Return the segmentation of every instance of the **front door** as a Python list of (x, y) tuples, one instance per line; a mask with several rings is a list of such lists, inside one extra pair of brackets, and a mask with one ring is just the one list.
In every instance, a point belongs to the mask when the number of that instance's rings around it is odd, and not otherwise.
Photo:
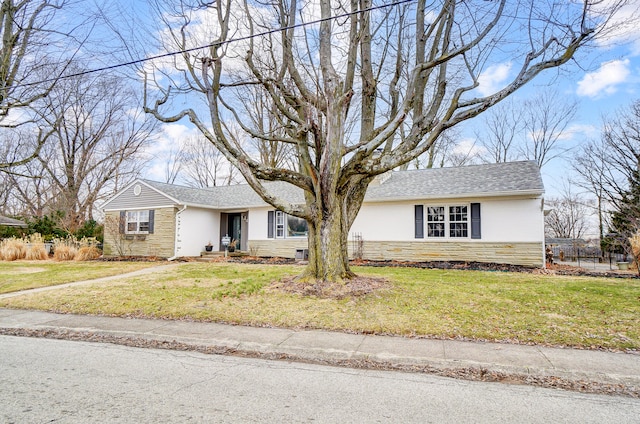
[(235, 250), (242, 250), (241, 243), (242, 238), (241, 227), (241, 222), (242, 218), (240, 213), (232, 213), (227, 215), (228, 219), (228, 234), (231, 239), (236, 241)]

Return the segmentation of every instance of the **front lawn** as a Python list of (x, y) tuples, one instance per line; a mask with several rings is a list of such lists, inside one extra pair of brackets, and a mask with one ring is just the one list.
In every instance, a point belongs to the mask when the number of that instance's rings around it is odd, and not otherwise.
[(640, 281), (635, 279), (616, 279), (543, 275), (523, 273), (356, 267), (355, 271), (361, 275), (385, 277), (391, 282), (388, 288), (356, 299), (322, 299), (286, 293), (269, 287), (271, 283), (287, 275), (295, 275), (303, 269), (295, 266), (187, 263), (167, 272), (28, 295), (0, 301), (2, 307), (43, 309), (59, 312), (226, 322), (247, 325), (322, 329), (353, 332), (433, 337), (461, 338), (593, 348), (640, 349)]
[(74, 261), (66, 262), (48, 261), (0, 261), (0, 294), (17, 291), (48, 286), (58, 285), (71, 282), (88, 280), (125, 273), (157, 265), (159, 263), (145, 262), (78, 262)]

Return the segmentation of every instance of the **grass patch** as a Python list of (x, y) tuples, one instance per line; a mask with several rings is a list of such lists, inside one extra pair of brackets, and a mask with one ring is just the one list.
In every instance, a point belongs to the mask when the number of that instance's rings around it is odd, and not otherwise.
[(64, 263), (52, 261), (38, 261), (0, 262), (0, 294), (5, 293), (67, 283), (77, 281), (81, 281), (110, 276), (133, 271), (156, 265), (158, 263), (144, 262), (86, 262)]
[(388, 288), (358, 298), (322, 299), (283, 292), (271, 287), (271, 283), (302, 271), (301, 267), (216, 263), (212, 264), (188, 263), (162, 273), (28, 295), (0, 301), (0, 306), (39, 309), (61, 312), (211, 321), (249, 325), (323, 329), (354, 332), (415, 336), (478, 339), (607, 349), (640, 349), (640, 281), (632, 279), (615, 279), (542, 275), (518, 273), (400, 268), (374, 268), (360, 267), (353, 269), (361, 275), (386, 278), (391, 282)]

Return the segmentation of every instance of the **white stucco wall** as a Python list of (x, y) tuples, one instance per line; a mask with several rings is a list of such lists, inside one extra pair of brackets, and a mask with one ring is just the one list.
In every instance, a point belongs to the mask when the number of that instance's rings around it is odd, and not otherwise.
[[(355, 233), (361, 233), (363, 240), (372, 241), (416, 241), (414, 230), (414, 205), (421, 204), (425, 206), (425, 225), (426, 223), (426, 206), (441, 206), (468, 205), (472, 203), (481, 203), (481, 239), (477, 241), (492, 242), (540, 242), (544, 240), (543, 215), (540, 198), (527, 199), (488, 199), (458, 200), (454, 199), (438, 202), (424, 202), (418, 201), (398, 203), (388, 203), (364, 204), (350, 231), (350, 237)], [(427, 238), (425, 229), (425, 240), (446, 242), (452, 240), (459, 241), (463, 240), (476, 241), (471, 239)]]
[(211, 242), (214, 250), (218, 250), (219, 246), (220, 213), (205, 209), (188, 207), (188, 208), (177, 214), (176, 223), (177, 227), (176, 246), (176, 256), (199, 256), (207, 243)]
[(271, 207), (266, 207), (262, 208), (251, 209), (249, 213), (248, 240), (267, 240), (268, 220), (268, 210), (275, 210)]

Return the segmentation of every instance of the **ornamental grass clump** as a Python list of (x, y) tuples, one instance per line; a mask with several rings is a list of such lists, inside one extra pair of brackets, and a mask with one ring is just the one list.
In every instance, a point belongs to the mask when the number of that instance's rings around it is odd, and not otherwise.
[(74, 260), (75, 256), (77, 255), (78, 249), (76, 246), (77, 242), (74, 237), (69, 237), (65, 239), (55, 239), (53, 243), (54, 252), (53, 256), (54, 260), (59, 261), (69, 261)]
[(85, 261), (94, 260), (100, 257), (102, 254), (101, 250), (94, 246), (83, 246), (78, 249), (77, 254), (74, 259), (76, 261)]
[(36, 233), (28, 237), (27, 249), (25, 259), (30, 260), (48, 260), (48, 255), (47, 251), (45, 247), (44, 240), (40, 234)]
[(0, 242), (0, 259), (7, 261), (13, 261), (23, 259), (25, 259), (27, 251), (27, 247), (25, 242), (23, 239), (9, 238), (10, 239), (5, 239)]
[(640, 267), (638, 263), (638, 261), (640, 257), (640, 230), (638, 230), (638, 231), (628, 239), (630, 244), (632, 253), (637, 270), (638, 268), (638, 272), (640, 275)]

